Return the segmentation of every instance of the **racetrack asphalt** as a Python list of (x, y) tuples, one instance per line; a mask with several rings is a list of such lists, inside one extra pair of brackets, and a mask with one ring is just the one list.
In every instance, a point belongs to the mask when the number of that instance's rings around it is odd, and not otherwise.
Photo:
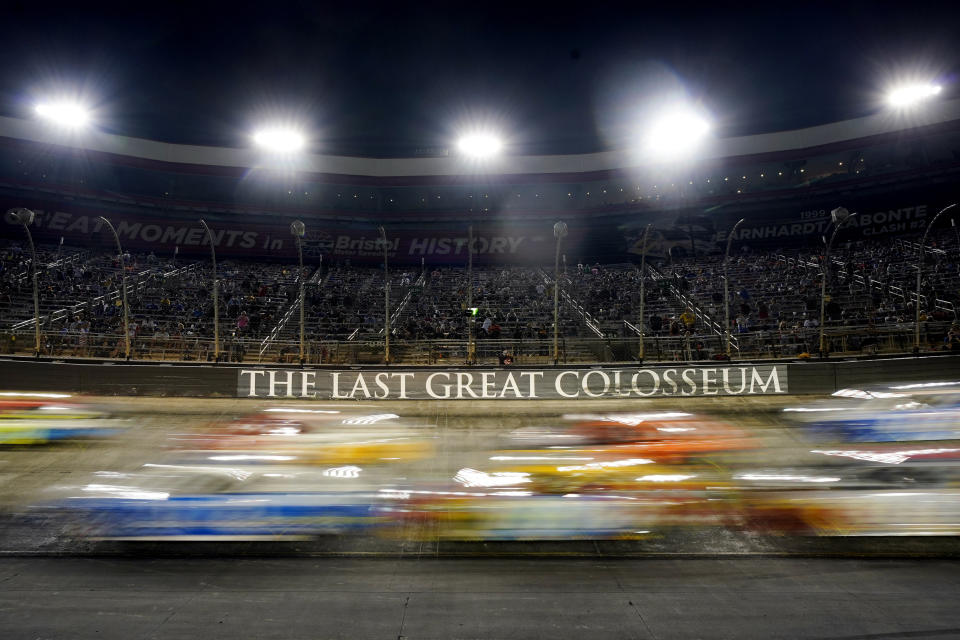
[(547, 638), (607, 639), (768, 638), (854, 640), (960, 638), (960, 610), (955, 603), (960, 587), (960, 562), (950, 560), (773, 558), (523, 559), (401, 559), (219, 558), (191, 559), (97, 558), (22, 558), (0, 558), (0, 635), (4, 640), (78, 638), (118, 639), (191, 638), (271, 638), (294, 639)]

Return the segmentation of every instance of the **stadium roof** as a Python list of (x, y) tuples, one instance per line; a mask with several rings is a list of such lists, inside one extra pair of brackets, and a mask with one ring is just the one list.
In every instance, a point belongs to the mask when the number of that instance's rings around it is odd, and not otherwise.
[(280, 117), (302, 122), (310, 130), (312, 150), (334, 155), (392, 157), (442, 154), (462, 128), (478, 122), (501, 128), (514, 155), (581, 154), (628, 147), (638, 123), (665, 101), (682, 98), (711, 113), (721, 139), (799, 129), (865, 116), (882, 110), (882, 95), (891, 83), (907, 78), (932, 79), (944, 85), (943, 99), (955, 98), (960, 42), (955, 33), (956, 10), (947, 3), (815, 2), (734, 9), (723, 3), (652, 8), (644, 3), (529, 5), (319, 3), (259, 6), (170, 2), (147, 16), (54, 1), (42, 4), (18, 2), (5, 7), (5, 59), (0, 74), (0, 115), (25, 118), (37, 100), (59, 91), (82, 96), (94, 106), (98, 127), (117, 134), (172, 143), (229, 147), (240, 146), (261, 119)]
[[(564, 174), (597, 172), (648, 166), (649, 160), (629, 151), (607, 151), (587, 154), (535, 156), (506, 156), (490, 164), (478, 166), (470, 160), (456, 156), (432, 158), (371, 158), (308, 154), (283, 167), (310, 173), (377, 177), (406, 176), (435, 176), (537, 174)], [(700, 155), (705, 160), (774, 154), (798, 150), (807, 150), (880, 136), (910, 129), (917, 129), (960, 121), (960, 99), (937, 103), (908, 117), (885, 113), (798, 130), (719, 139)], [(243, 169), (263, 167), (264, 157), (254, 149), (181, 145), (133, 138), (97, 131), (65, 137), (63, 133), (34, 120), (0, 117), (0, 138), (71, 147), (80, 150), (181, 165), (202, 165)]]

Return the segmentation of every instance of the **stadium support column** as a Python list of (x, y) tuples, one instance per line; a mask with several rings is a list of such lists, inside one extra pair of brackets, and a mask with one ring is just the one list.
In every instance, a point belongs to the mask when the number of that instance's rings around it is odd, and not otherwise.
[(842, 207), (839, 207), (831, 211), (831, 216), (835, 227), (828, 242), (825, 235), (823, 238), (826, 248), (821, 270), (821, 298), (819, 328), (819, 356), (822, 358), (828, 357), (825, 338), (825, 305), (826, 287), (829, 271), (830, 252), (835, 238), (838, 232), (851, 215), (848, 210)]
[(922, 276), (922, 268), (924, 256), (926, 240), (930, 230), (933, 226), (940, 215), (956, 206), (955, 202), (940, 210), (934, 217), (927, 226), (921, 241), (918, 252), (915, 306), (915, 342), (913, 351), (915, 355), (918, 355), (920, 350), (920, 300)]
[(204, 228), (210, 245), (212, 262), (212, 294), (214, 321), (214, 363), (220, 362), (219, 316), (218, 296), (218, 285), (216, 259), (214, 238), (210, 229), (205, 220), (201, 219), (199, 221)]
[(555, 366), (559, 361), (559, 290), (560, 286), (559, 259), (561, 245), (563, 237), (567, 236), (568, 230), (566, 223), (559, 221), (553, 226), (554, 235), (556, 239), (554, 292), (554, 319), (553, 352), (553, 359)]
[(639, 318), (640, 340), (640, 347), (638, 361), (642, 364), (645, 354), (645, 343), (644, 345), (645, 335), (644, 327), (645, 321), (645, 289), (646, 269), (645, 265), (648, 242), (648, 236), (653, 224), (649, 223), (646, 227), (642, 240), (641, 253), (640, 286), (640, 301)]
[(303, 261), (302, 240), (305, 234), (305, 225), (301, 220), (296, 220), (290, 224), (291, 233), (295, 237), (298, 254), (298, 260), (299, 268), (298, 275), (299, 291), (298, 295), (299, 301), (299, 362), (302, 367), (305, 362), (305, 279)]
[(384, 226), (380, 226), (379, 229), (383, 250), (384, 272), (385, 315), (384, 322), (384, 335), (385, 339), (384, 354), (384, 360), (385, 364), (390, 364), (390, 284), (388, 268), (388, 249), (389, 247)]
[(731, 359), (731, 341), (732, 343), (729, 303), (729, 285), (728, 268), (729, 256), (731, 245), (737, 229), (746, 219), (742, 217), (734, 226), (728, 235), (728, 239), (723, 263), (724, 271), (723, 280), (724, 278), (724, 299), (725, 321), (725, 336), (726, 340), (725, 349), (727, 360)]
[(24, 208), (13, 208), (6, 212), (5, 217), (8, 223), (22, 225), (27, 236), (31, 254), (31, 275), (33, 291), (35, 339), (35, 357), (39, 357), (41, 350), (41, 339), (39, 305), (39, 289), (36, 265), (37, 257), (29, 226), (35, 218), (35, 213), (31, 210)]
[(118, 234), (115, 228), (107, 218), (100, 216), (99, 219), (105, 223), (111, 232), (114, 238), (117, 247), (122, 279), (122, 296), (125, 349), (125, 359), (130, 360), (131, 354), (131, 350), (129, 328), (129, 311), (127, 297), (127, 284), (126, 267), (123, 252)]
[(473, 252), (473, 225), (468, 226), (468, 252), (467, 293), (467, 311), (468, 341), (467, 364), (472, 365), (476, 363), (476, 350), (474, 338), (475, 320), (473, 313), (473, 285), (472, 274)]

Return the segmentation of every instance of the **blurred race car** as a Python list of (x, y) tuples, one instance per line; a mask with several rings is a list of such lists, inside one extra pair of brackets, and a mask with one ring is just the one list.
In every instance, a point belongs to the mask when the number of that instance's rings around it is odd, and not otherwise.
[(365, 531), (390, 523), (390, 515), (380, 508), (387, 498), (374, 491), (365, 491), (362, 486), (338, 485), (339, 479), (356, 477), (345, 470), (338, 474), (305, 472), (291, 474), (284, 471), (249, 471), (237, 468), (195, 467), (175, 465), (147, 465), (137, 473), (100, 472), (88, 485), (59, 489), (65, 496), (38, 507), (65, 520), (67, 531), (85, 538), (177, 541), (302, 539), (326, 534)]
[(0, 445), (31, 445), (82, 438), (103, 437), (115, 434), (120, 427), (119, 421), (112, 419), (110, 414), (106, 411), (78, 403), (66, 403), (53, 401), (22, 399), (0, 400)]
[(543, 493), (517, 488), (447, 488), (410, 490), (381, 490), (391, 497), (404, 500), (402, 506), (389, 507), (400, 511), (400, 520), (418, 527), (404, 529), (405, 535), (425, 539), (492, 540), (575, 539), (615, 539), (632, 538), (675, 527), (690, 526), (720, 526), (727, 520), (729, 502), (722, 499), (717, 487), (706, 488), (704, 484), (695, 486), (678, 477), (664, 476), (665, 480), (640, 482), (633, 490), (588, 488), (580, 492), (558, 493)]
[(713, 454), (752, 448), (757, 445), (743, 432), (723, 422), (680, 412), (660, 412), (640, 414), (566, 415), (557, 426), (521, 428), (510, 433), (501, 449), (493, 452), (475, 466), (460, 468), (449, 485), (408, 492), (404, 518), (419, 521), (424, 536), (457, 539), (514, 539), (629, 538), (672, 527), (721, 525), (730, 515), (729, 483), (718, 464), (703, 464), (700, 459)]
[(396, 414), (347, 412), (339, 410), (307, 409), (292, 407), (273, 407), (220, 426), (215, 426), (204, 432), (181, 435), (177, 438), (184, 459), (199, 463), (218, 464), (286, 463), (291, 464), (369, 464), (416, 460), (430, 455), (433, 450), (431, 443), (415, 426), (400, 421)]
[(810, 434), (819, 440), (853, 442), (889, 442), (931, 440), (954, 440), (960, 438), (960, 390), (950, 390), (943, 387), (927, 387), (920, 385), (901, 385), (872, 390), (844, 389), (833, 394), (834, 399), (806, 406), (791, 407), (783, 410), (791, 419), (806, 426)]
[(920, 463), (896, 467), (872, 464), (849, 468), (777, 469), (755, 470), (736, 474), (735, 482), (742, 498), (747, 525), (758, 531), (826, 536), (863, 536), (867, 535), (906, 536), (959, 535), (960, 531), (960, 496), (958, 466), (936, 467)]
[(599, 458), (606, 456), (618, 458), (642, 457), (665, 463), (685, 462), (711, 454), (751, 449), (757, 446), (753, 439), (739, 429), (719, 420), (682, 412), (658, 412), (631, 414), (572, 414), (564, 416), (564, 423), (558, 426), (524, 428), (512, 432), (508, 444), (532, 454), (537, 450), (526, 449), (530, 444), (555, 453), (560, 450), (572, 455), (578, 453)]

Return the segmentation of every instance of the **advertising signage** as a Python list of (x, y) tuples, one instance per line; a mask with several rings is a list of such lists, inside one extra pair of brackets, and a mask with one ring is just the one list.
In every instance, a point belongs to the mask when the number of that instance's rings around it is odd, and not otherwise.
[(630, 398), (734, 396), (785, 394), (789, 392), (787, 365), (777, 364), (740, 366), (702, 366), (528, 370), (438, 370), (303, 370), (254, 368), (238, 370), (236, 396), (242, 398), (352, 400), (401, 400), (406, 399), (479, 400)]
[[(730, 230), (739, 217), (747, 218), (733, 239), (739, 251), (748, 248), (818, 247), (830, 221), (830, 209), (842, 205), (854, 214), (836, 239), (840, 243), (921, 232), (941, 205), (935, 194), (894, 192), (888, 195), (840, 200), (824, 198), (817, 202), (772, 203), (760, 212), (730, 205), (709, 213), (692, 206), (680, 211), (634, 212), (625, 204), (623, 213), (593, 218), (589, 212), (557, 212), (570, 228), (561, 248), (568, 264), (579, 262), (638, 262), (643, 233), (648, 223), (654, 224), (646, 247), (651, 258), (722, 252)], [(111, 247), (111, 240), (98, 216), (104, 215), (113, 221), (125, 249), (137, 253), (153, 252), (157, 255), (205, 256), (208, 240), (199, 220), (202, 215), (117, 204), (100, 206), (33, 197), (25, 199), (0, 198), (0, 209), (27, 206), (39, 214), (32, 228), (37, 243), (56, 244), (62, 236), (68, 245)], [(501, 216), (478, 221), (465, 216), (462, 225), (449, 220), (437, 222), (406, 222), (399, 213), (383, 214), (388, 241), (387, 254), (391, 264), (465, 264), (468, 252), (468, 225), (474, 224), (474, 261), (478, 264), (511, 264), (552, 265), (555, 245), (551, 220)], [(283, 261), (296, 259), (296, 247), (287, 218), (265, 214), (207, 214), (218, 254), (226, 258), (260, 258)], [(324, 260), (376, 265), (382, 263), (383, 249), (375, 222), (305, 218), (304, 254), (307, 261)], [(4, 237), (19, 241), (23, 233), (10, 224), (0, 224)]]

